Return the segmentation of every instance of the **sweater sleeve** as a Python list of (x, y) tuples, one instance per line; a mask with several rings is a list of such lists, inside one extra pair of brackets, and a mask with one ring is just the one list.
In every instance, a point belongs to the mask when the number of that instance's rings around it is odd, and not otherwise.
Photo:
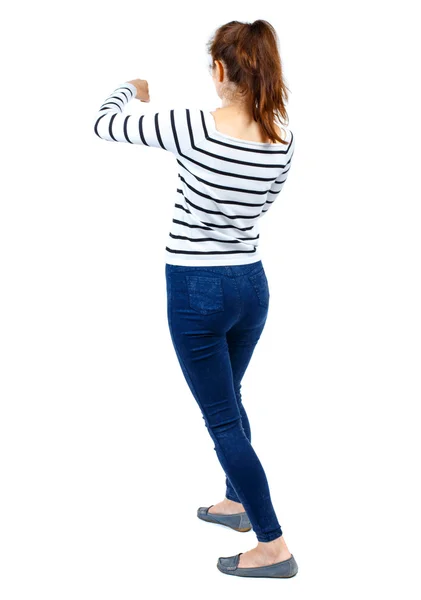
[(167, 110), (157, 113), (150, 112), (142, 115), (123, 114), (124, 107), (135, 98), (137, 91), (135, 86), (128, 81), (118, 86), (103, 102), (94, 118), (94, 131), (99, 138), (107, 141), (122, 142), (160, 148), (172, 152), (176, 152), (174, 117), (174, 110)]
[(267, 212), (270, 208), (280, 193), (283, 188), (288, 176), (289, 171), (291, 166), (291, 161), (294, 153), (295, 147), (295, 136), (293, 135), (286, 154), (286, 161), (285, 165), (276, 179), (271, 185), (269, 191), (269, 195), (265, 205), (262, 211), (263, 214)]

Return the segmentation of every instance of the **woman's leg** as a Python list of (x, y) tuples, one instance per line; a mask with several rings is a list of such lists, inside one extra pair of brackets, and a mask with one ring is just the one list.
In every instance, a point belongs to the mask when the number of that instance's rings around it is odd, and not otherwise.
[[(251, 444), (251, 432), (249, 420), (246, 411), (242, 402), (241, 387), (241, 382), (237, 387), (236, 383), (236, 379), (234, 376), (234, 387), (236, 395), (237, 405), (238, 406), (241, 418), (241, 422), (246, 436)], [(232, 484), (227, 476), (225, 478), (225, 485), (226, 489), (225, 494), (225, 498), (238, 503), (242, 503), (238, 496)], [(214, 449), (216, 452), (216, 448), (214, 445)]]
[[(246, 411), (242, 402), (242, 397), (240, 388), (241, 384), (235, 389), (237, 404), (240, 414), (241, 418), (241, 422), (245, 435), (251, 444), (251, 433), (249, 421)], [(225, 478), (225, 486), (226, 488), (224, 497), (230, 500), (241, 504), (241, 501), (236, 492), (231, 482), (227, 476)], [(223, 503), (218, 503), (215, 507), (222, 506)], [(235, 510), (233, 511), (231, 507), (231, 512), (236, 512)], [(214, 449), (216, 452), (216, 448), (214, 445)], [(219, 512), (216, 509), (215, 512)], [(235, 378), (234, 383), (235, 385)]]
[[(226, 333), (235, 322), (237, 312), (238, 289), (233, 278), (210, 275), (190, 280), (191, 286), (187, 285), (186, 276), (180, 273), (171, 273), (168, 314), (171, 337), (181, 368), (192, 393), (200, 408), (209, 433), (213, 440), (219, 461), (247, 513), (259, 542), (269, 542), (283, 535), (272, 504), (267, 479), (261, 463), (245, 433), (235, 391), (230, 354)], [(264, 318), (251, 329), (256, 343), (264, 326)], [(224, 309), (220, 311), (218, 301), (221, 285), (224, 289)], [(206, 293), (198, 294), (201, 285)], [(203, 314), (207, 310), (212, 311), (212, 307), (217, 310)]]
[[(245, 434), (251, 444), (251, 428), (247, 413), (243, 404), (241, 389), (243, 383), (241, 383), (251, 359), (257, 343), (260, 338), (263, 328), (261, 324), (250, 328), (250, 324), (246, 327), (239, 324), (227, 332), (227, 340), (233, 377), (234, 387), (236, 395), (237, 403), (240, 413), (243, 427)], [(225, 497), (236, 502), (241, 502), (233, 486), (228, 477), (226, 477), (226, 490)]]

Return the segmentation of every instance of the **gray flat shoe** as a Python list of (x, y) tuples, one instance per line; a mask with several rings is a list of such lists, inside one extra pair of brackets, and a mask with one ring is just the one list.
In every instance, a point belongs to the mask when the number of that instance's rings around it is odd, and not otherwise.
[(245, 511), (238, 513), (227, 515), (216, 513), (208, 513), (209, 508), (215, 505), (211, 505), (208, 507), (202, 507), (198, 508), (197, 513), (198, 518), (205, 521), (226, 526), (240, 532), (246, 532), (251, 530), (252, 526), (246, 512)]
[(239, 554), (228, 557), (219, 557), (217, 564), (217, 568), (222, 572), (226, 574), (238, 576), (251, 577), (287, 578), (295, 576), (298, 571), (298, 566), (293, 555), (288, 559), (268, 566), (244, 568), (238, 568), (239, 558), (242, 553), (240, 552)]

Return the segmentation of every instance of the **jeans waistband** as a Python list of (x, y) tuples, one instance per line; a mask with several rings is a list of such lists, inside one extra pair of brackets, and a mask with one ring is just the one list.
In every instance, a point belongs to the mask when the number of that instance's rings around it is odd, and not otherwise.
[(208, 273), (212, 273), (223, 276), (236, 277), (258, 273), (263, 269), (263, 264), (261, 260), (250, 264), (236, 265), (206, 266), (193, 266), (175, 265), (166, 263), (166, 272), (184, 272), (193, 274)]

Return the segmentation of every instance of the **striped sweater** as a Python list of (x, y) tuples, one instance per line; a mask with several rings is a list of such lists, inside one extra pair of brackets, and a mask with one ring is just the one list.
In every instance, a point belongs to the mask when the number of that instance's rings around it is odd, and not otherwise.
[(295, 139), (291, 131), (285, 127), (288, 144), (247, 141), (218, 132), (211, 112), (195, 108), (173, 109), (137, 116), (123, 113), (124, 106), (137, 95), (136, 88), (133, 84), (126, 82), (117, 87), (105, 100), (94, 117), (94, 131), (102, 140), (130, 143), (159, 148), (170, 152), (175, 156), (178, 167), (178, 184), (175, 194), (173, 216), (165, 250), (166, 263), (188, 266), (209, 266), (247, 264), (257, 262), (262, 258), (259, 252), (259, 220), (272, 206), (286, 180), (294, 151)]

